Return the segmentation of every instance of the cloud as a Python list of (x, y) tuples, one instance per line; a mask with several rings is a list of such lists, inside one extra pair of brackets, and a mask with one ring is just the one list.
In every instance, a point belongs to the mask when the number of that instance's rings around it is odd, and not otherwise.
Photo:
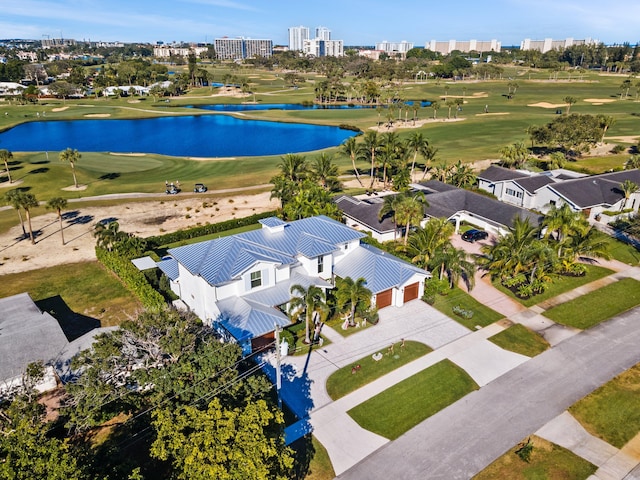
[(181, 0), (182, 2), (187, 3), (199, 4), (232, 9), (238, 10), (249, 11), (260, 11), (252, 6), (237, 2), (229, 0)]

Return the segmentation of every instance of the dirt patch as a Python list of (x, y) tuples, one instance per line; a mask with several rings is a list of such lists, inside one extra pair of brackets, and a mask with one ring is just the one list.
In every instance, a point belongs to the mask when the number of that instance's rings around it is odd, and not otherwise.
[(225, 96), (237, 98), (243, 98), (248, 97), (252, 94), (247, 93), (243, 93), (239, 88), (231, 87), (220, 87), (217, 93), (212, 94), (211, 96)]
[(270, 198), (270, 191), (255, 195), (230, 195), (226, 197), (210, 198), (205, 195), (180, 199), (178, 196), (145, 202), (138, 202), (113, 206), (83, 207), (81, 203), (69, 203), (63, 214), (64, 235), (66, 244), (62, 247), (58, 220), (55, 211), (32, 218), (32, 226), (36, 236), (36, 244), (32, 245), (29, 240), (23, 237), (17, 214), (15, 216), (15, 226), (7, 231), (0, 233), (0, 275), (44, 268), (69, 263), (95, 260), (95, 239), (92, 235), (95, 224), (101, 220), (110, 219), (118, 221), (121, 230), (145, 237), (210, 223), (215, 223), (235, 218), (242, 218), (253, 214), (278, 209), (279, 201)]
[(111, 116), (111, 114), (109, 113), (96, 113), (92, 114), (85, 114), (84, 117), (91, 118), (106, 118)]
[(624, 143), (634, 143), (640, 140), (640, 136), (636, 135), (637, 136), (617, 136), (605, 137), (609, 140), (616, 141)]
[(547, 108), (551, 109), (552, 108), (557, 108), (564, 107), (567, 105), (564, 103), (558, 104), (554, 104), (547, 102), (540, 102), (533, 104), (529, 104), (526, 106), (532, 107), (536, 107)]
[(434, 119), (432, 118), (430, 119), (417, 120), (415, 123), (411, 121), (405, 122), (395, 122), (393, 126), (389, 127), (385, 124), (378, 126), (371, 127), (368, 129), (376, 131), (380, 133), (391, 132), (396, 131), (400, 129), (410, 129), (419, 128), (426, 124), (430, 123), (443, 122), (457, 122), (465, 120), (465, 118), (442, 118)]
[(52, 112), (59, 112), (67, 110), (70, 107), (66, 106), (64, 107), (57, 107), (52, 109)]
[(78, 185), (77, 187), (75, 186), (70, 186), (63, 188), (62, 189), (62, 190), (67, 191), (82, 191), (87, 189), (87, 185)]

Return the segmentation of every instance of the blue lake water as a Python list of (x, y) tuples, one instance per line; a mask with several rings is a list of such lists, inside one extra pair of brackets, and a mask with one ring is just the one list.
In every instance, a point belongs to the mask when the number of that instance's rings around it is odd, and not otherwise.
[[(272, 110), (334, 110), (363, 109), (377, 108), (375, 105), (356, 105), (352, 104), (330, 105), (322, 105), (314, 104), (310, 105), (277, 103), (279, 104), (226, 104), (204, 105), (194, 105), (189, 108), (194, 108), (225, 112), (257, 111)], [(422, 107), (430, 106), (432, 102), (424, 100), (417, 102)], [(406, 101), (406, 105), (413, 105), (415, 101)]]
[(338, 145), (357, 133), (336, 127), (237, 119), (226, 115), (203, 115), (199, 116), (176, 116), (148, 119), (122, 120), (108, 120), (38, 121), (22, 124), (0, 133), (0, 148), (15, 151), (59, 151), (69, 148), (85, 151), (112, 152), (124, 153), (135, 152), (154, 153), (172, 156), (205, 157), (260, 156), (312, 151)]

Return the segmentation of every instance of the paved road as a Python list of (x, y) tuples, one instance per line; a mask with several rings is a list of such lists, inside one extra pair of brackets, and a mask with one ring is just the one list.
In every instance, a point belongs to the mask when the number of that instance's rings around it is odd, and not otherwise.
[(560, 414), (578, 400), (612, 378), (640, 361), (640, 308), (636, 308), (598, 326), (566, 340), (555, 347), (516, 368), (425, 421), (395, 441), (389, 443), (337, 478), (344, 480), (377, 479), (469, 479), (510, 448)]

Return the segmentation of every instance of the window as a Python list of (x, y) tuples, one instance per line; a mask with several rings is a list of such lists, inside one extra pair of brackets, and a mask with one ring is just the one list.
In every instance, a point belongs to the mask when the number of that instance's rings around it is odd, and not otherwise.
[(506, 189), (506, 194), (510, 196), (513, 196), (517, 198), (521, 198), (523, 197), (523, 193), (509, 188)]
[(324, 258), (323, 256), (319, 256), (317, 262), (317, 270), (318, 274), (323, 273), (324, 269)]
[(261, 286), (262, 284), (261, 271), (251, 272), (251, 289), (256, 288)]

